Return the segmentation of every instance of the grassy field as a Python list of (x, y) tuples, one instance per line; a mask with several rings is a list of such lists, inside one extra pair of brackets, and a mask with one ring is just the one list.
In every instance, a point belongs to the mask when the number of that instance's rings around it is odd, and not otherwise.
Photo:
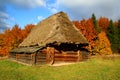
[(62, 66), (57, 67), (44, 65), (45, 66), (26, 66), (7, 60), (0, 60), (0, 80), (120, 80), (120, 59), (109, 60), (97, 59), (91, 59), (89, 60), (84, 62), (80, 62), (75, 64), (70, 65)]

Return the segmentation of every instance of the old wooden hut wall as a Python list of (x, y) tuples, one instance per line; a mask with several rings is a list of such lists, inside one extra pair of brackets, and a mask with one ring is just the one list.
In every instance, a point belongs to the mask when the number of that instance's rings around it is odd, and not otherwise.
[(46, 64), (47, 62), (46, 58), (46, 54), (43, 50), (42, 52), (40, 51), (37, 53), (12, 53), (9, 55), (9, 59), (14, 60), (25, 63), (33, 65), (37, 65)]
[(36, 55), (36, 65), (46, 64), (47, 62), (46, 55), (46, 51), (42, 50), (44, 51), (39, 51)]
[(47, 52), (48, 56), (45, 57), (48, 57), (47, 60), (48, 58), (48, 62), (49, 60), (49, 54), (52, 54), (54, 57), (54, 62), (77, 62), (82, 60), (82, 55), (81, 51), (59, 51), (55, 49), (52, 47), (48, 47), (46, 51), (47, 51), (46, 54)]
[(64, 62), (76, 62), (82, 60), (82, 57), (80, 52), (68, 51), (66, 52), (58, 53), (60, 52), (55, 52), (55, 62), (63, 61)]
[(29, 64), (35, 64), (35, 54), (33, 53), (11, 53), (9, 56), (10, 59), (18, 61)]
[[(39, 65), (43, 64), (47, 64), (48, 62), (47, 56), (48, 58), (47, 53), (48, 53), (47, 50), (42, 50), (34, 53), (11, 53), (10, 55), (10, 59), (13, 59), (24, 63), (31, 64)], [(88, 59), (88, 57), (87, 52), (81, 51), (83, 52), (79, 51), (60, 51), (62, 52), (55, 50), (54, 51), (54, 63), (61, 62), (78, 62), (82, 60)]]

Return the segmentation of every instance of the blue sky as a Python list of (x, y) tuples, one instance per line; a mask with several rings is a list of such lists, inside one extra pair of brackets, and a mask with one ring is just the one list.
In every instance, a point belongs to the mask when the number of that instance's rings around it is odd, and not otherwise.
[(2, 31), (8, 28), (12, 28), (15, 24), (17, 24), (22, 28), (24, 28), (25, 25), (32, 23), (32, 24), (36, 24), (40, 21), (46, 18), (51, 15), (60, 11), (63, 11), (67, 13), (71, 20), (80, 20), (84, 18), (86, 19), (90, 17), (94, 12), (98, 19), (101, 16), (107, 17), (111, 19), (116, 20), (120, 19), (120, 0), (0, 0), (0, 31)]

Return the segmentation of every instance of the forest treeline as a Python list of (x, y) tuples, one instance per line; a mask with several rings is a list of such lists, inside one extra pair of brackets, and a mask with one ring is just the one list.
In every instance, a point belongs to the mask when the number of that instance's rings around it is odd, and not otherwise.
[(12, 29), (8, 29), (6, 30), (2, 33), (0, 33), (0, 56), (7, 56), (8, 55), (10, 50), (14, 48), (18, 47), (18, 46), (27, 36), (30, 32), (31, 30), (35, 25), (31, 24), (27, 25), (23, 28), (25, 29), (21, 29), (19, 26), (19, 25), (12, 26), (14, 27)]
[[(89, 46), (85, 47), (90, 51), (90, 54), (95, 55), (99, 54), (100, 55), (116, 53), (118, 53), (120, 50), (120, 20), (116, 21), (110, 20), (109, 19), (105, 17), (101, 17), (98, 19), (95, 18), (97, 17), (93, 14), (91, 18), (87, 19), (85, 19), (78, 21), (72, 21), (75, 26), (79, 29), (89, 42)], [(0, 56), (4, 56), (8, 55), (10, 50), (14, 48), (18, 47), (18, 46), (27, 36), (30, 33), (31, 29), (36, 25), (30, 24), (27, 25), (23, 28), (25, 29), (21, 29), (18, 25), (13, 26), (13, 28), (12, 29), (8, 29), (6, 30), (2, 33), (0, 33)]]
[(109, 19), (105, 17), (101, 17), (98, 19), (95, 18), (97, 17), (93, 14), (92, 13), (92, 17), (88, 19), (84, 19), (80, 21), (73, 21), (73, 22), (78, 29), (80, 29), (84, 36), (86, 37), (90, 44), (88, 48), (90, 50), (91, 54), (109, 54), (116, 53), (120, 53), (120, 20), (116, 21), (110, 20)]

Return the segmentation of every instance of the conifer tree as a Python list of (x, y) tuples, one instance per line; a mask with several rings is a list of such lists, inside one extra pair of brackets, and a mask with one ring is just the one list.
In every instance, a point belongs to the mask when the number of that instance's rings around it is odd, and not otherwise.
[(95, 14), (92, 14), (92, 18), (94, 26), (94, 28), (98, 31), (96, 32), (101, 32), (101, 31), (98, 25), (98, 22), (97, 22)]
[(119, 43), (120, 45), (120, 20), (118, 20), (118, 24), (117, 29), (118, 27), (118, 33)]
[(118, 21), (117, 31), (118, 29), (118, 51), (120, 54), (120, 18)]
[(113, 21), (111, 20), (110, 19), (110, 23), (109, 23), (107, 35), (112, 45), (111, 46), (114, 52), (116, 52), (118, 45), (119, 40), (118, 39), (118, 30), (114, 25)]

